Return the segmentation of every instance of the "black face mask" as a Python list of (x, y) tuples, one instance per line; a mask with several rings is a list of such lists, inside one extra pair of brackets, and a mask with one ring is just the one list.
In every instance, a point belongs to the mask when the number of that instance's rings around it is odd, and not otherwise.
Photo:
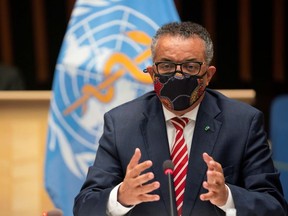
[(177, 73), (172, 73), (168, 75), (155, 74), (154, 79), (154, 89), (160, 100), (164, 105), (172, 110), (179, 111), (184, 110), (188, 108), (194, 104), (203, 94), (205, 90), (205, 86), (203, 82), (203, 78), (207, 72), (200, 76), (195, 75), (193, 76), (179, 72), (175, 72)]

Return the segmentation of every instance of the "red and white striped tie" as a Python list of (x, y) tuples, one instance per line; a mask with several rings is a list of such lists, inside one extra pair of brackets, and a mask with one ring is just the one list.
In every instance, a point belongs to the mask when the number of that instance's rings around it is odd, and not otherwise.
[(182, 216), (182, 209), (184, 198), (184, 192), (186, 183), (186, 179), (188, 164), (188, 151), (186, 142), (183, 134), (183, 130), (186, 125), (189, 121), (189, 119), (187, 118), (180, 118), (176, 117), (172, 119), (171, 118), (171, 122), (174, 126), (176, 130), (176, 134), (174, 144), (172, 150), (171, 157), (175, 167), (174, 168), (173, 176), (174, 178), (174, 185), (175, 189), (176, 201), (178, 216)]

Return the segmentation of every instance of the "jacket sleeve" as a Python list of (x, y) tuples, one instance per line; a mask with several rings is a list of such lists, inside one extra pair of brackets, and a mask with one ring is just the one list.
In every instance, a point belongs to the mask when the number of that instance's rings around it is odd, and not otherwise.
[(257, 112), (251, 122), (245, 150), (244, 157), (240, 179), (242, 179), (241, 187), (228, 184), (230, 189), (231, 190), (238, 216), (256, 215), (263, 216), (269, 216), (273, 215), (282, 216), (287, 216), (287, 203), (283, 196), (281, 184), (279, 178), (279, 172), (274, 167), (271, 157), (271, 150), (269, 147), (263, 125), (263, 115), (261, 112)]
[(110, 118), (109, 114), (105, 114), (104, 119), (104, 132), (99, 142), (99, 146), (93, 166), (89, 167), (87, 177), (79, 193), (75, 198), (74, 207), (73, 211), (75, 216), (101, 216), (106, 215), (107, 204), (111, 190), (118, 184), (123, 181), (124, 174), (122, 170), (121, 164), (119, 164), (115, 141), (115, 133), (112, 118)]

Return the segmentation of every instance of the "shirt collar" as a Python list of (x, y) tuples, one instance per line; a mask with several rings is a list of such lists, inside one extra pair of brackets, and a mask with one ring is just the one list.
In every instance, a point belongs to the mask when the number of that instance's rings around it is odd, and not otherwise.
[[(186, 117), (190, 120), (196, 121), (196, 117), (200, 106), (200, 102), (194, 109), (186, 113), (182, 116), (180, 117)], [(166, 122), (175, 117), (179, 117), (177, 116), (173, 113), (167, 109), (163, 105), (162, 103), (162, 105), (165, 119)]]

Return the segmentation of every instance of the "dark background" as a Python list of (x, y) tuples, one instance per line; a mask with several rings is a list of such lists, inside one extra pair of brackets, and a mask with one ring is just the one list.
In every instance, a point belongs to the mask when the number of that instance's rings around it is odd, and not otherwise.
[[(218, 71), (209, 87), (219, 89), (244, 89), (251, 88), (256, 91), (256, 100), (254, 105), (265, 113), (267, 132), (269, 128), (269, 117), (271, 102), (278, 95), (288, 93), (287, 50), (287, 26), (287, 0), (267, 0), (263, 1), (241, 0), (174, 0), (182, 21), (188, 20), (197, 22), (205, 26), (211, 33), (215, 47), (215, 58), (213, 63)], [(0, 0), (0, 62), (4, 65), (17, 68), (25, 84), (24, 90), (51, 90), (53, 81), (54, 69), (73, 5), (75, 0)]]

